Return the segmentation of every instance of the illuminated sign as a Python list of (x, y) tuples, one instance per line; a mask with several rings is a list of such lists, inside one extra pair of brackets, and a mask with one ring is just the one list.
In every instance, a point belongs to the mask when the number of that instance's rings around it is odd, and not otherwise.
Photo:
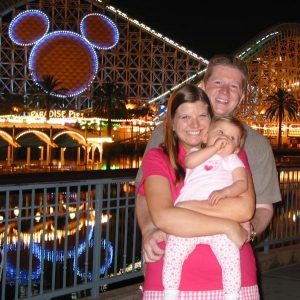
[[(67, 118), (71, 119), (82, 118), (84, 117), (84, 114), (82, 112), (73, 110), (50, 110), (49, 114), (50, 118)], [(30, 117), (35, 118), (39, 117), (40, 118), (46, 118), (46, 111), (40, 110), (36, 111), (31, 111), (29, 114)]]

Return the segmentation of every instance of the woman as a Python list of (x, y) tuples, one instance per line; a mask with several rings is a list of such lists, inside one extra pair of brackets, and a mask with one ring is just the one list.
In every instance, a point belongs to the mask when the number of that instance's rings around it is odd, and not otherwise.
[[(226, 198), (213, 207), (207, 205), (207, 216), (191, 210), (173, 206), (182, 186), (185, 175), (184, 160), (186, 153), (192, 148), (200, 146), (210, 124), (213, 114), (208, 97), (201, 89), (193, 85), (188, 84), (181, 87), (173, 93), (168, 102), (167, 114), (164, 120), (165, 132), (164, 144), (159, 148), (153, 148), (146, 153), (143, 159), (143, 177), (137, 193), (146, 196), (148, 207), (152, 220), (156, 227), (168, 234), (184, 237), (193, 237), (220, 234), (225, 234), (241, 249), (242, 286), (240, 299), (259, 299), (256, 274), (256, 267), (255, 260), (251, 246), (243, 243), (248, 239), (248, 232), (237, 222), (244, 222), (252, 218), (255, 207), (255, 199), (252, 180), (248, 174), (248, 191), (237, 198)], [(179, 299), (223, 299), (223, 292), (221, 268), (208, 245), (198, 245), (185, 261), (182, 271)], [(163, 260), (146, 264), (143, 300), (163, 299), (162, 271)], [(218, 206), (222, 206), (230, 204), (230, 210), (239, 210), (239, 216), (243, 215), (245, 219), (230, 220), (218, 217)], [(166, 247), (163, 240), (159, 247)]]

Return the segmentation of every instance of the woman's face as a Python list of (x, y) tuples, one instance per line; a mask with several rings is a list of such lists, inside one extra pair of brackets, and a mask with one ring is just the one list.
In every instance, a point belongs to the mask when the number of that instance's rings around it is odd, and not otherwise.
[(173, 124), (173, 129), (176, 133), (183, 147), (187, 151), (194, 147), (200, 147), (206, 133), (207, 133), (211, 120), (205, 104), (200, 101), (192, 103), (186, 103), (182, 104), (178, 107), (174, 117)]

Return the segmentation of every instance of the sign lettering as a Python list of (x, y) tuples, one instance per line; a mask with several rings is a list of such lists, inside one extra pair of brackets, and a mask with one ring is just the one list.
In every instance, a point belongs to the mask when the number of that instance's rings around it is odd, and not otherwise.
[[(84, 114), (82, 112), (73, 110), (50, 110), (49, 114), (50, 118), (71, 118), (69, 119), (83, 118), (84, 116)], [(30, 117), (35, 118), (39, 117), (42, 118), (46, 118), (46, 111), (42, 110), (38, 110), (40, 111), (31, 111), (29, 114)]]

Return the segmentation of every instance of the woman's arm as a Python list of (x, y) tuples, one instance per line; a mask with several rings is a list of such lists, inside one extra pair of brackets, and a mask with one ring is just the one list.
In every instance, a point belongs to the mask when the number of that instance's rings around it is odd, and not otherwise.
[(166, 242), (167, 240), (167, 234), (158, 229), (153, 223), (150, 216), (145, 196), (137, 194), (136, 201), (136, 211), (138, 223), (143, 237), (143, 256), (145, 262), (154, 262), (159, 260), (163, 257), (164, 253), (164, 249), (160, 248), (158, 244), (163, 241)]
[(248, 238), (248, 232), (241, 227), (237, 222), (227, 219), (206, 215), (192, 210), (174, 206), (172, 199), (172, 195), (169, 182), (165, 177), (157, 175), (152, 175), (147, 178), (144, 183), (145, 194), (149, 211), (153, 224), (159, 229), (166, 233), (182, 237), (193, 237), (220, 234), (225, 234), (240, 248)]
[(210, 216), (222, 218), (227, 218), (235, 221), (240, 223), (248, 221), (253, 217), (255, 210), (255, 193), (252, 178), (249, 172), (247, 174), (248, 188), (246, 192), (237, 197), (221, 199), (216, 206), (210, 206), (207, 201), (185, 201), (181, 202), (176, 205), (178, 207), (190, 209), (197, 212)]

